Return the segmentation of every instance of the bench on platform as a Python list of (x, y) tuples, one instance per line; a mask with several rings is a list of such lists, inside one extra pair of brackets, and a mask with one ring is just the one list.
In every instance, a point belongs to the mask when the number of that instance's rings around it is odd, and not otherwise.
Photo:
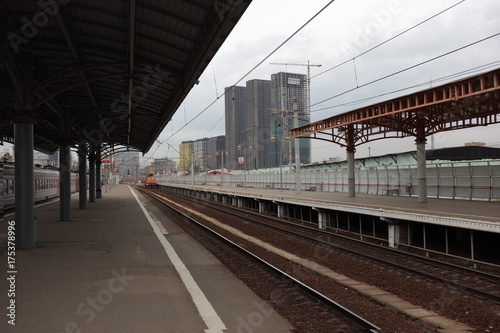
[(382, 189), (382, 195), (393, 195), (391, 196), (397, 195), (395, 196), (399, 195), (399, 189), (397, 188), (386, 188)]

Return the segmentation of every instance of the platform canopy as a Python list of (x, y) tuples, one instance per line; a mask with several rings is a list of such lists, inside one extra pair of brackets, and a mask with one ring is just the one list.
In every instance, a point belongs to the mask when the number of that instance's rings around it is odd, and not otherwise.
[(465, 78), (439, 86), (434, 87), (343, 113), (309, 124), (291, 130), (292, 137), (324, 140), (344, 146), (355, 146), (372, 141), (390, 138), (401, 138), (413, 136), (418, 140), (425, 142), (425, 137), (440, 132), (455, 130), (479, 126), (485, 126), (500, 123), (500, 68)]
[(35, 123), (34, 132), (35, 149), (47, 152), (56, 151), (63, 140), (77, 146), (83, 139), (105, 148), (114, 145), (120, 145), (146, 153), (150, 148), (243, 14), (252, 0), (178, 0), (172, 1), (150, 0), (1, 0), (0, 5), (0, 29), (1, 35), (0, 62), (0, 139), (7, 142), (13, 142), (13, 122), (20, 117), (29, 117)]

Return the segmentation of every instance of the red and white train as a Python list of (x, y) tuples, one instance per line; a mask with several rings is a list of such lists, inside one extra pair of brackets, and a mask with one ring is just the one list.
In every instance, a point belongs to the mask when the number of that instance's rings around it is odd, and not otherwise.
[[(59, 171), (54, 169), (47, 169), (36, 167), (34, 169), (34, 181), (33, 185), (34, 201), (37, 202), (53, 198), (58, 197), (60, 193), (60, 184)], [(3, 166), (3, 180), (0, 184), (1, 188), (0, 190), (3, 195), (3, 199), (4, 209), (13, 208), (15, 203), (15, 188), (14, 163), (5, 163)], [(79, 190), (79, 177), (77, 173), (71, 173), (71, 193), (75, 192)]]

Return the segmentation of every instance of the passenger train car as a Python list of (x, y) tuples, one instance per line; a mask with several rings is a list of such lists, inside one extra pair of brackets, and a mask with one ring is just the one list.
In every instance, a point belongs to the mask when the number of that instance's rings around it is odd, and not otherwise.
[[(47, 169), (36, 167), (34, 169), (34, 181), (33, 185), (34, 201), (37, 202), (57, 197), (60, 195), (59, 171), (54, 169)], [(3, 195), (3, 199), (4, 209), (13, 208), (15, 203), (15, 188), (14, 163), (5, 163), (3, 166), (3, 180), (0, 184)], [(77, 173), (71, 173), (71, 193), (75, 192), (79, 190), (79, 178)]]
[(145, 186), (149, 188), (154, 188), (158, 187), (158, 186), (155, 179), (154, 172), (148, 172), (147, 175), (145, 182)]

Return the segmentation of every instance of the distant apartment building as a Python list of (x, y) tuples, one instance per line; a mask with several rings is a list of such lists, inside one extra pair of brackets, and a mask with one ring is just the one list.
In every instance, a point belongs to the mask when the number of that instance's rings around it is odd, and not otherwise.
[(190, 172), (191, 168), (192, 158), (194, 146), (194, 141), (183, 141), (179, 146), (179, 166), (178, 171), (183, 172)]
[(270, 137), (271, 81), (256, 79), (245, 82), (247, 86), (243, 87), (235, 86), (226, 88), (225, 110), (226, 128), (226, 151), (228, 152), (226, 166), (231, 169), (255, 169), (269, 167), (272, 153), (269, 149)]
[(35, 150), (33, 156), (34, 160), (34, 164), (36, 164), (44, 166), (59, 167), (59, 150), (55, 151), (53, 154), (49, 155)]
[(139, 173), (140, 152), (134, 151), (127, 152), (120, 152), (115, 155), (115, 167), (117, 168), (120, 179), (124, 181), (135, 181), (141, 176)]
[[(295, 140), (287, 141), (285, 139), (292, 128), (309, 123), (310, 118), (307, 95), (308, 90), (307, 75), (301, 74), (280, 72), (272, 75), (270, 80), (248, 80), (245, 87), (239, 86), (226, 87), (225, 98), (226, 141), (225, 146), (228, 153), (225, 165), (231, 169), (256, 169), (274, 167), (278, 166), (280, 162), (280, 153), (283, 164), (295, 163)], [(302, 139), (300, 143), (301, 164), (309, 164), (311, 159), (310, 140)], [(294, 121), (294, 114), (298, 116), (297, 126)], [(276, 140), (272, 141), (273, 136)]]
[(193, 145), (194, 156), (195, 166), (195, 171), (199, 172), (203, 172), (207, 169), (208, 165), (208, 149), (207, 151), (208, 146), (207, 146), (209, 139), (207, 138), (202, 138), (204, 139), (199, 139), (194, 142)]
[(225, 87), (225, 150), (228, 154), (224, 161), (224, 168), (237, 169), (238, 163), (238, 145), (244, 146), (248, 146), (247, 138), (249, 133), (251, 120), (248, 112), (247, 111), (247, 104), (246, 87), (237, 86)]
[[(294, 73), (280, 72), (271, 76), (271, 120), (270, 135), (276, 138), (273, 148), (275, 152), (275, 157), (273, 162), (273, 166), (279, 165), (279, 152), (281, 152), (283, 164), (295, 163), (295, 140), (287, 141), (284, 139), (290, 136), (290, 130), (296, 127), (294, 120), (294, 116), (298, 116), (297, 126), (302, 126), (308, 124), (310, 120), (309, 109), (307, 95), (307, 75)], [(311, 160), (311, 144), (309, 139), (300, 139), (300, 162), (303, 164), (309, 164)]]
[[(271, 163), (273, 155), (270, 131), (271, 119), (271, 80), (262, 80), (254, 79), (246, 82), (247, 98), (247, 110), (249, 117), (249, 127), (247, 131), (248, 135), (246, 141), (248, 144), (243, 152), (245, 160), (245, 169), (255, 169), (271, 167)], [(253, 149), (248, 149), (250, 145)]]
[(225, 136), (221, 135), (216, 137), (209, 138), (207, 142), (207, 150), (208, 168), (211, 170), (218, 169), (222, 169), (222, 158), (221, 153), (225, 152)]
[(176, 162), (168, 158), (156, 158), (153, 160), (155, 161), (151, 163), (151, 171), (158, 175), (171, 173), (175, 170)]

